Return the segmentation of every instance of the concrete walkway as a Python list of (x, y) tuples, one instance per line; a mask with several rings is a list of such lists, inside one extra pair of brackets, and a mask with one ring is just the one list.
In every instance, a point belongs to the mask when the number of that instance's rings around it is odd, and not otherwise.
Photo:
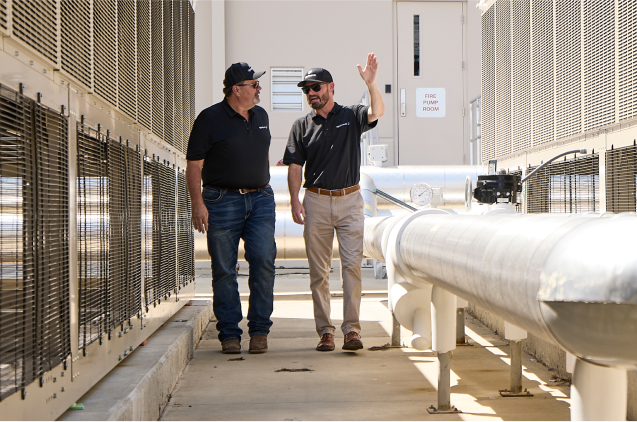
[[(285, 295), (279, 295), (275, 303), (268, 354), (252, 355), (245, 350), (241, 355), (221, 355), (214, 322), (209, 325), (160, 419), (169, 421), (186, 420), (569, 420), (569, 387), (552, 378), (552, 371), (523, 354), (524, 386), (535, 396), (527, 398), (501, 398), (497, 390), (509, 388), (508, 345), (476, 320), (467, 316), (467, 334), (471, 345), (456, 348), (451, 364), (452, 374), (451, 401), (463, 414), (431, 415), (426, 411), (430, 405), (436, 406), (437, 360), (434, 353), (404, 348), (370, 351), (371, 346), (382, 346), (390, 342), (391, 318), (385, 299), (371, 295), (364, 297), (361, 309), (364, 349), (356, 353), (341, 351), (342, 333), (337, 331), (337, 349), (332, 352), (315, 352), (318, 337), (315, 333), (311, 300), (280, 300)], [(332, 320), (338, 328), (342, 315), (342, 300), (332, 298)], [(307, 276), (299, 274), (295, 285), (299, 291), (307, 290)], [(367, 285), (377, 287), (376, 282), (366, 271)], [(242, 343), (246, 350), (249, 341), (246, 333)], [(241, 326), (247, 334), (245, 318)], [(404, 330), (403, 339), (412, 334)], [(248, 305), (244, 302), (244, 315)]]

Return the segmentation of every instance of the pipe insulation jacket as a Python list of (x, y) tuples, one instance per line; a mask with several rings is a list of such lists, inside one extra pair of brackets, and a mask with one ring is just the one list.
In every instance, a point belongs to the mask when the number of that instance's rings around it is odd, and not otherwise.
[(418, 286), (430, 283), (495, 314), (512, 324), (560, 347), (582, 359), (612, 367), (637, 368), (637, 286), (637, 256), (634, 243), (637, 238), (637, 216), (624, 214), (603, 218), (583, 215), (521, 214), (503, 213), (479, 215), (422, 214), (404, 224), (396, 223), (387, 239), (387, 246), (382, 245), (385, 233), (397, 217), (383, 218), (367, 218), (365, 222), (365, 255), (387, 262), (390, 258), (396, 265), (396, 270), (405, 280)]

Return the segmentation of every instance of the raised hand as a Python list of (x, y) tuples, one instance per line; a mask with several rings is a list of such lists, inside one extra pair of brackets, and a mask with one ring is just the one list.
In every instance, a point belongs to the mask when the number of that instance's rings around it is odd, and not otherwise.
[(372, 84), (376, 82), (377, 73), (378, 67), (378, 63), (377, 58), (373, 52), (368, 54), (365, 69), (363, 69), (359, 63), (357, 66), (358, 70), (361, 77), (366, 84)]

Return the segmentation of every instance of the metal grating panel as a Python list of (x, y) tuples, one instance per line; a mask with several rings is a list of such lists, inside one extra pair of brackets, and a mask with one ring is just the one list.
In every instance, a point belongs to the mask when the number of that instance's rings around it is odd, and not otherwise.
[(155, 298), (158, 299), (164, 298), (176, 289), (176, 176), (174, 168), (164, 165), (160, 165), (158, 173), (159, 185), (159, 201), (160, 207), (159, 214), (161, 219), (160, 232), (160, 247), (158, 251), (161, 257), (159, 265), (159, 285), (155, 290)]
[(144, 157), (143, 172), (144, 183), (143, 188), (143, 214), (142, 218), (143, 224), (144, 276), (144, 295), (145, 305), (148, 306), (155, 301), (154, 290), (159, 278), (159, 227), (160, 223), (159, 212), (159, 195), (154, 191), (158, 190), (157, 169), (158, 163), (152, 160), (148, 157)]
[(77, 175), (77, 229), (79, 296), (79, 348), (83, 348), (99, 338), (108, 331), (109, 320), (108, 261), (109, 205), (107, 175), (107, 146), (105, 137), (87, 126), (78, 124), (77, 143), (78, 164)]
[(484, 162), (495, 157), (495, 19), (495, 9), (498, 5), (494, 5), (483, 14), (481, 21), (481, 43), (482, 53), (481, 57), (482, 61), (481, 68), (481, 88), (482, 94), (481, 105), (481, 146), (482, 150), (480, 160)]
[(187, 188), (185, 176), (183, 172), (178, 172), (177, 175), (177, 235), (177, 281), (179, 288), (194, 280), (194, 235), (191, 217), (191, 206)]
[(553, 48), (554, 44), (553, 35), (553, 1), (538, 1), (531, 3), (532, 46), (532, 89), (533, 101), (531, 110), (532, 120), (532, 141), (534, 146), (554, 140), (554, 65)]
[(188, 0), (180, 2), (181, 8), (181, 28), (182, 56), (182, 62), (181, 66), (182, 76), (182, 88), (180, 93), (182, 105), (181, 108), (181, 151), (185, 154), (187, 151), (187, 147), (190, 131), (190, 127), (189, 123), (190, 119), (190, 78), (189, 59), (190, 55), (189, 40), (188, 36), (189, 32), (188, 12), (190, 8)]
[(68, 0), (61, 0), (61, 66), (63, 70), (77, 79), (88, 87), (91, 87), (91, 52), (90, 3), (86, 1)]
[(619, 66), (618, 85), (619, 107), (619, 119), (622, 120), (630, 118), (637, 117), (637, 73), (637, 8), (634, 0), (618, 0), (618, 56)]
[(148, 129), (151, 129), (151, 54), (150, 21), (150, 0), (137, 0), (137, 38), (136, 42), (137, 50), (137, 117), (139, 122)]
[(37, 271), (36, 332), (37, 350), (40, 357), (36, 371), (36, 377), (40, 376), (62, 362), (70, 353), (69, 278), (69, 224), (68, 131), (66, 118), (58, 112), (34, 103), (34, 125), (36, 160), (36, 221), (37, 232), (36, 243)]
[(599, 2), (583, 1), (584, 17), (584, 131), (590, 130), (615, 122), (615, 117), (615, 6), (615, 1), (603, 1)]
[[(599, 210), (599, 157), (597, 153), (581, 158), (575, 158), (559, 162), (555, 162), (542, 169), (526, 182), (526, 199), (527, 213), (581, 213)], [(531, 172), (536, 167), (529, 167), (527, 174)]]
[(173, 18), (172, 23), (172, 40), (173, 44), (172, 53), (173, 67), (174, 97), (173, 101), (174, 107), (172, 111), (174, 126), (174, 145), (178, 151), (183, 151), (183, 126), (182, 126), (184, 110), (183, 103), (183, 93), (182, 84), (183, 76), (182, 72), (183, 66), (182, 57), (184, 52), (182, 42), (182, 19), (181, 15), (182, 7), (181, 8), (182, 0), (172, 0), (172, 7)]
[(173, 11), (172, 2), (175, 0), (167, 0), (162, 2), (163, 8), (163, 42), (163, 57), (164, 101), (163, 115), (164, 117), (164, 134), (163, 138), (169, 145), (175, 145), (174, 118), (175, 111), (174, 104), (174, 66), (173, 35), (172, 26), (174, 21), (173, 16)]
[(496, 39), (495, 44), (495, 107), (497, 111), (495, 114), (495, 156), (497, 157), (509, 154), (511, 150), (511, 33), (511, 4), (510, 0), (497, 0), (496, 5), (495, 20), (496, 30), (495, 35)]
[(556, 140), (582, 132), (581, 79), (581, 0), (561, 0), (555, 2), (556, 28), (555, 48), (556, 72)]
[(0, 217), (0, 245), (2, 252), (0, 263), (0, 329), (2, 333), (0, 337), (0, 400), (5, 398), (35, 379), (33, 358), (36, 354), (35, 334), (36, 308), (35, 203), (36, 202), (33, 134), (31, 117), (32, 101), (0, 85)]
[(189, 44), (189, 96), (190, 112), (187, 131), (185, 132), (186, 136), (186, 142), (184, 146), (187, 150), (187, 144), (188, 138), (196, 117), (195, 114), (195, 15), (190, 2), (188, 3), (189, 36), (188, 34)]
[(117, 3), (110, 0), (94, 0), (94, 22), (93, 26), (94, 30), (94, 89), (96, 93), (117, 107), (117, 7)]
[(512, 152), (518, 151), (531, 146), (531, 65), (531, 53), (530, 2), (523, 0), (514, 0), (512, 4), (512, 25), (515, 29), (512, 33), (512, 94), (511, 108)]
[(163, 60), (164, 55), (163, 44), (163, 3), (158, 1), (151, 1), (151, 66), (152, 102), (152, 131), (158, 136), (163, 139), (164, 135), (164, 79), (163, 69), (164, 65)]
[(624, 212), (637, 212), (637, 145), (613, 149), (606, 152), (606, 211), (617, 213)]
[(0, 31), (5, 32), (7, 31), (8, 27), (7, 4), (7, 0), (0, 0)]
[(125, 148), (126, 174), (127, 243), (126, 246), (127, 268), (127, 302), (126, 307), (128, 311), (127, 317), (130, 319), (141, 311), (141, 289), (142, 275), (141, 273), (142, 261), (142, 158), (138, 146), (137, 149)]
[(27, 44), (52, 62), (57, 63), (57, 9), (58, 5), (56, 0), (40, 0), (36, 1), (28, 0), (13, 0), (12, 5), (12, 15), (13, 35)]
[(137, 72), (136, 65), (136, 31), (135, 0), (117, 0), (117, 56), (118, 96), (117, 94), (119, 108), (135, 120), (137, 119), (137, 86), (136, 76)]

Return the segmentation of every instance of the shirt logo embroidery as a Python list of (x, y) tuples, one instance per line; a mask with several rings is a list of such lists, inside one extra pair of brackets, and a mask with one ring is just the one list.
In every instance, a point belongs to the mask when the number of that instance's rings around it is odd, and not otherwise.
[(351, 124), (348, 122), (346, 123), (344, 123), (340, 125), (334, 126), (337, 128), (341, 128), (339, 127), (345, 126)]
[(269, 127), (267, 126), (260, 126), (259, 129), (266, 129)]

